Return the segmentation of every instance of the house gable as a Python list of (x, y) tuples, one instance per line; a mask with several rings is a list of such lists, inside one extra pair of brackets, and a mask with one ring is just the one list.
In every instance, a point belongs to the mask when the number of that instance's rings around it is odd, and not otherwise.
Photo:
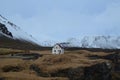
[(54, 54), (63, 54), (64, 53), (64, 49), (59, 45), (57, 44), (53, 47), (52, 52)]

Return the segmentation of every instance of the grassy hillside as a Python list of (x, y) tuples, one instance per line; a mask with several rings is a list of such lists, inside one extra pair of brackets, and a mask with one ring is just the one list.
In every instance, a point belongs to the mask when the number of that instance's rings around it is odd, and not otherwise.
[[(32, 50), (29, 52), (41, 54), (44, 56), (38, 58), (37, 60), (25, 60), (14, 58), (0, 58), (0, 79), (7, 80), (103, 80), (104, 76), (108, 77), (107, 76), (112, 74), (112, 80), (119, 80), (119, 74), (115, 72), (111, 73), (111, 70), (106, 66), (106, 62), (107, 63), (112, 61), (105, 59), (90, 58), (89, 56), (101, 56), (99, 57), (107, 56), (111, 54), (114, 54), (114, 52), (93, 52), (85, 50), (67, 51), (66, 50), (65, 54), (59, 55), (53, 55), (52, 56), (51, 51), (36, 51)], [(8, 49), (2, 48), (0, 51), (1, 52), (5, 53), (22, 52), (22, 50)], [(90, 79), (86, 79), (87, 77), (88, 75)], [(0, 56), (2, 56), (1, 54)]]
[(26, 41), (15, 40), (8, 38), (4, 36), (0, 36), (0, 48), (9, 48), (22, 49), (40, 49), (42, 47), (38, 45), (37, 44)]
[(10, 48), (8, 49), (4, 48), (0, 48), (0, 55), (5, 55), (13, 53), (11, 54), (21, 53), (25, 51), (21, 50), (11, 49)]

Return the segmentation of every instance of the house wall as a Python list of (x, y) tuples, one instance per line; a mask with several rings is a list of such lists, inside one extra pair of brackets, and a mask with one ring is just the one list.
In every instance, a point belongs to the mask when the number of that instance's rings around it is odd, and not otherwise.
[(55, 45), (52, 49), (52, 54), (63, 54), (64, 53), (64, 49), (59, 46), (60, 45)]

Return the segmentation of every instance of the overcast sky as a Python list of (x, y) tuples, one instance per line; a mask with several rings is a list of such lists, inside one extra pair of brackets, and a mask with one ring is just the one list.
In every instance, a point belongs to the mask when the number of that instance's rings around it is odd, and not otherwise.
[(73, 37), (79, 37), (85, 35), (120, 35), (120, 0), (0, 0), (0, 14), (7, 18), (14, 23), (19, 26), (25, 31), (30, 34), (31, 34), (37, 39), (40, 41), (47, 40), (64, 40)]

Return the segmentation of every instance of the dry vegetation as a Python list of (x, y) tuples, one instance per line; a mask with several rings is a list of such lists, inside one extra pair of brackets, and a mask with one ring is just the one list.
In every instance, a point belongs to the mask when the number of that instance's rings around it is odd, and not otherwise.
[(71, 54), (56, 55), (45, 55), (44, 57), (37, 59), (39, 60), (34, 61), (34, 64), (38, 64), (41, 69), (46, 72), (51, 72), (56, 71), (62, 69), (73, 68), (77, 68), (78, 66), (81, 67), (90, 66), (94, 64), (100, 63), (106, 61), (101, 59), (95, 60), (91, 60), (87, 58), (86, 59), (84, 54), (79, 54), (69, 53)]
[(27, 74), (22, 72), (11, 72), (7, 73), (3, 73), (2, 76), (6, 78), (6, 80), (69, 80), (66, 78), (61, 78), (63, 77), (59, 78), (61, 77), (57, 78), (58, 77), (54, 78), (49, 78), (39, 77), (35, 75), (31, 74)]
[[(31, 51), (33, 54), (33, 52), (41, 54), (43, 54), (43, 57), (38, 58), (40, 59), (34, 60), (30, 60), (14, 59), (8, 59), (10, 58), (4, 59), (0, 59), (0, 77), (6, 78), (4, 79), (7, 80), (68, 80), (68, 78), (64, 77), (52, 77), (48, 74), (51, 73), (53, 73), (63, 69), (73, 68), (82, 67), (90, 66), (95, 64), (107, 61), (107, 60), (100, 59), (94, 60), (89, 59), (87, 56), (92, 55), (97, 55), (102, 56), (107, 55), (112, 53), (98, 52), (100, 53), (94, 52), (92, 52), (84, 50), (78, 50), (76, 51), (66, 51), (66, 53), (62, 55), (53, 55), (52, 56), (51, 51)], [(47, 75), (47, 77), (44, 77), (37, 76), (35, 71), (31, 70), (30, 71), (30, 66), (33, 65), (37, 65), (37, 67), (42, 71), (40, 72), (45, 73), (45, 76)], [(18, 50), (8, 49), (1, 48), (0, 51), (0, 55), (12, 53), (24, 52), (22, 50)], [(3, 71), (7, 69), (7, 68), (11, 69), (11, 70), (7, 72)], [(17, 69), (12, 69), (15, 68)]]
[(23, 52), (23, 50), (10, 49), (2, 48), (0, 48), (0, 55), (2, 55), (11, 54), (12, 52), (12, 54), (17, 53)]

